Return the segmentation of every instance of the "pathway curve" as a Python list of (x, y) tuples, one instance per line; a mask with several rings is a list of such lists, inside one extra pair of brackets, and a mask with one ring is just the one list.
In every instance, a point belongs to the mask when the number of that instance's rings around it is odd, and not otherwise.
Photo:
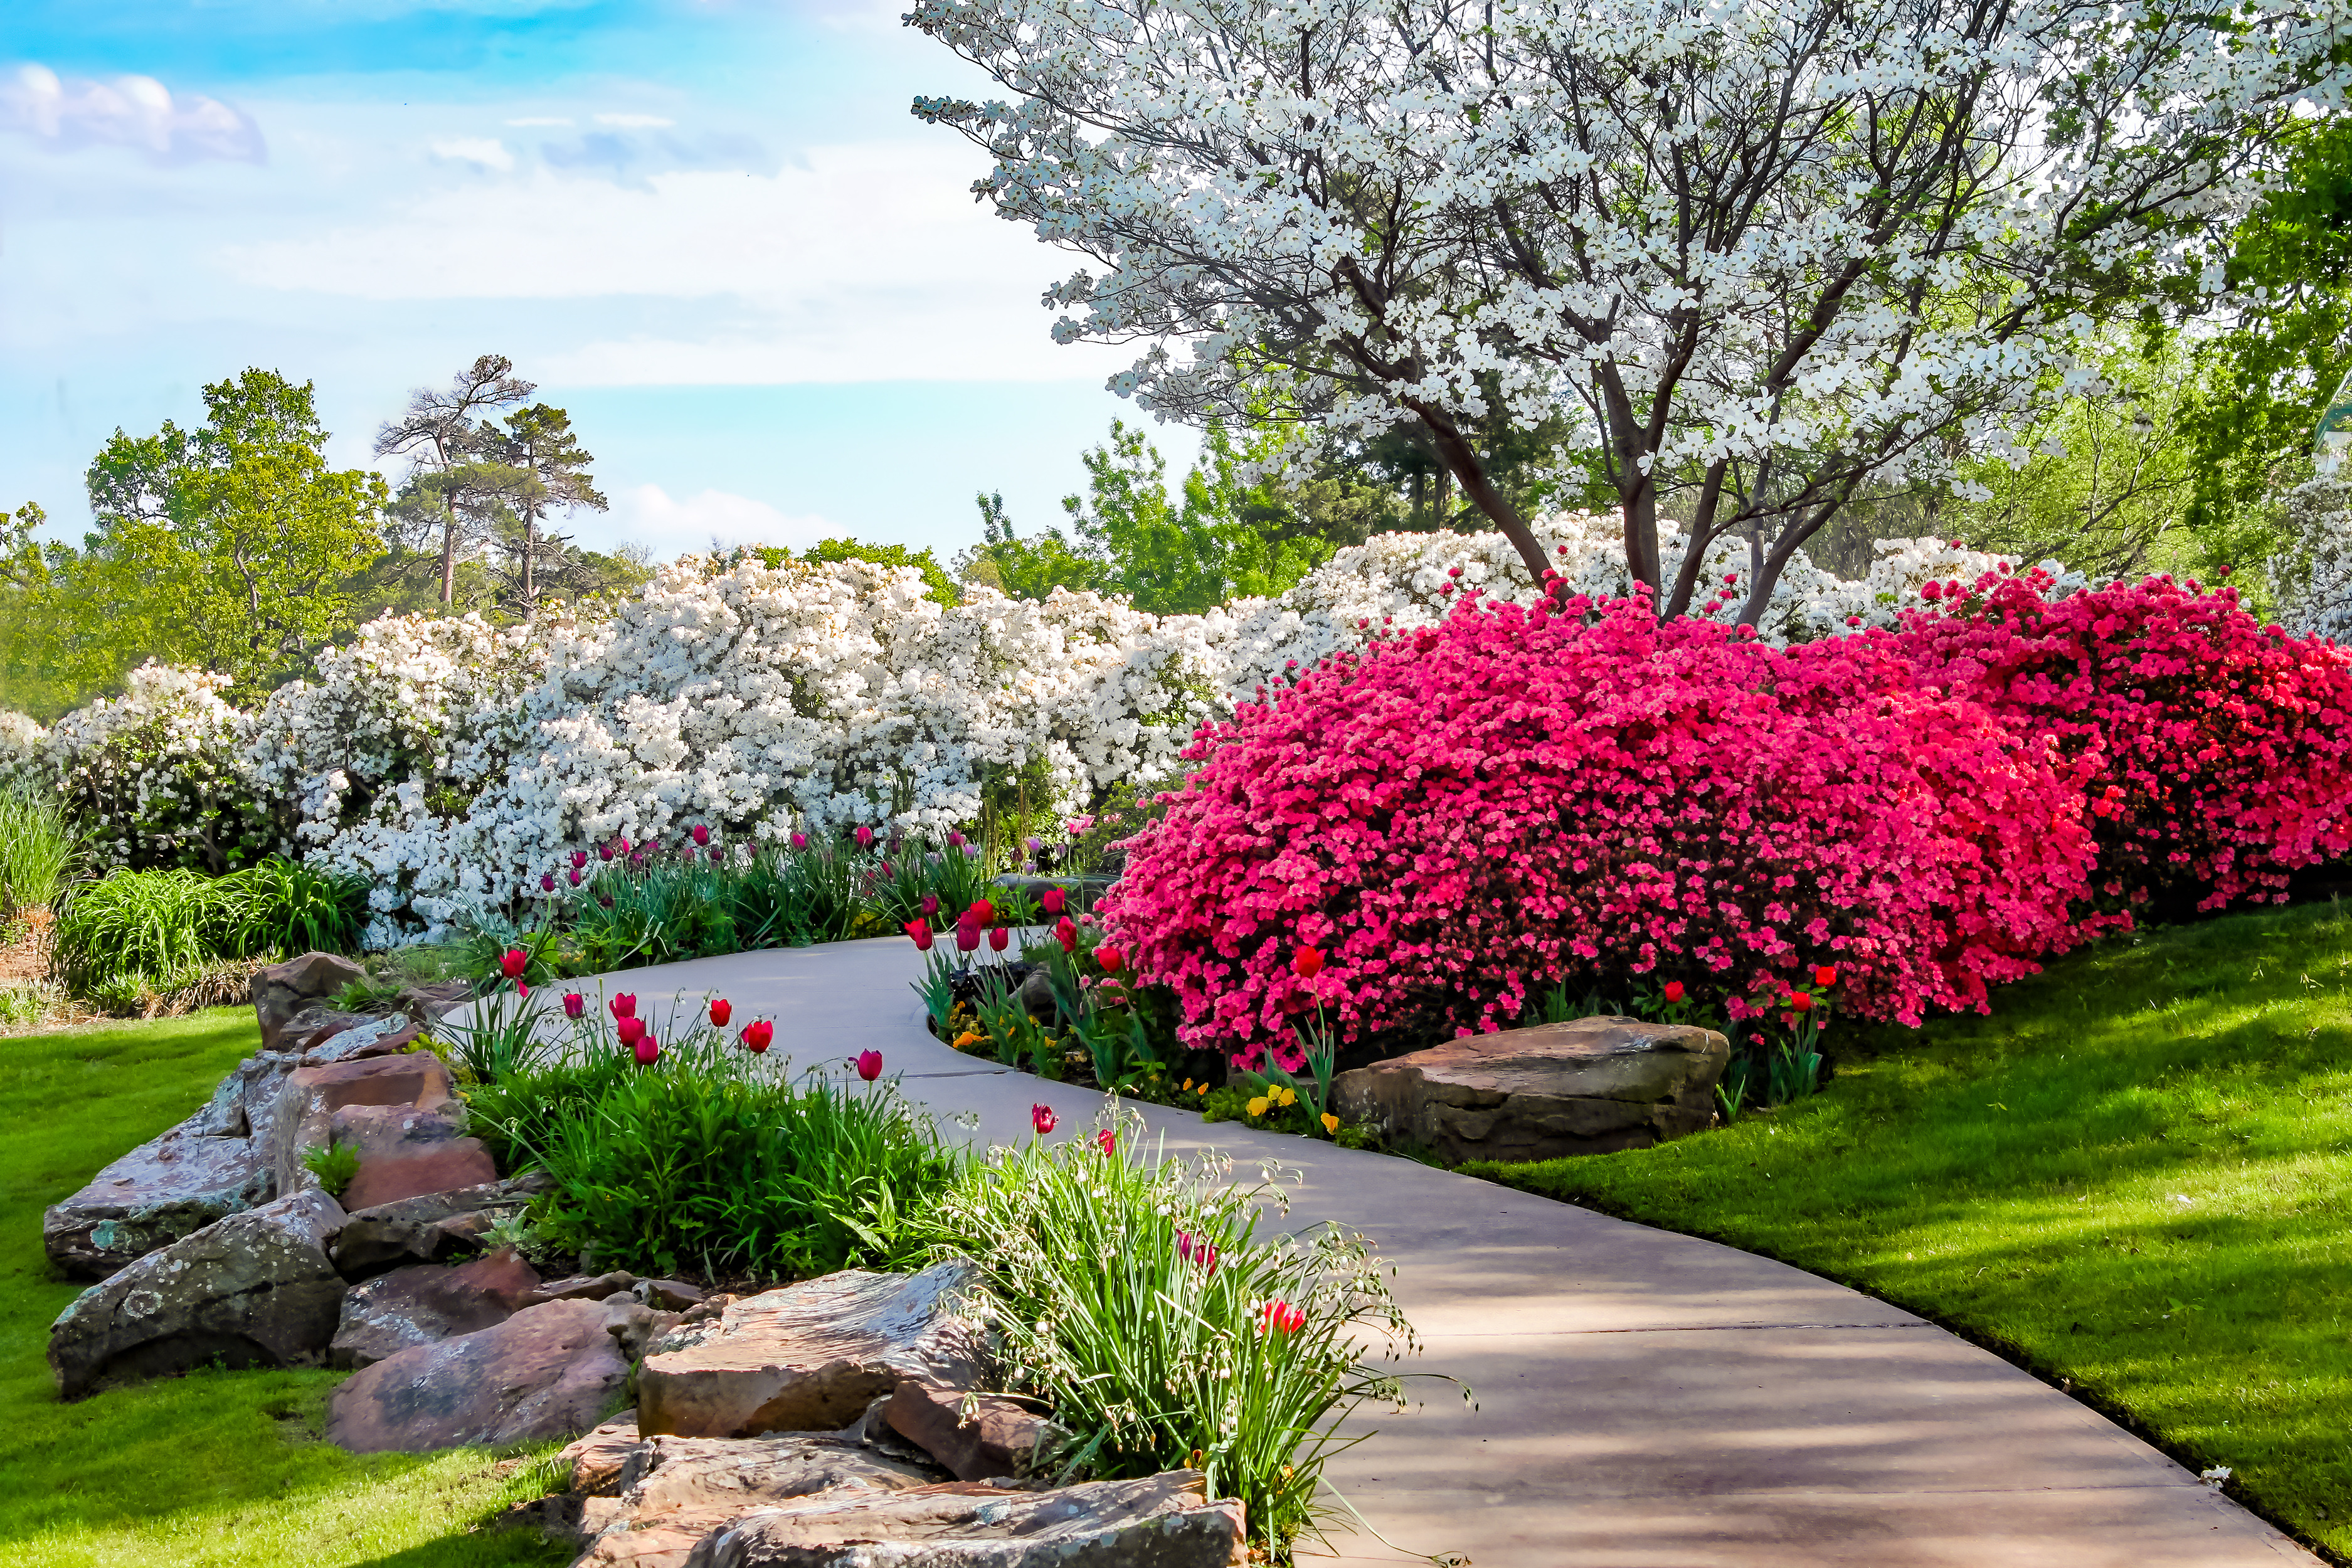
[[(1369, 1234), (1395, 1265), (1397, 1295), (1425, 1342), (1419, 1365), (1472, 1384), (1478, 1409), (1428, 1383), (1421, 1407), (1375, 1417), (1381, 1435), (1337, 1459), (1329, 1478), (1402, 1552), (1360, 1534), (1342, 1539), (1343, 1563), (1400, 1563), (1419, 1552), (1460, 1554), (1475, 1568), (2316, 1568), (2316, 1558), (2105, 1418), (1990, 1353), (1895, 1308), (1777, 1262), (1402, 1161), (1141, 1106), (1173, 1150), (1213, 1143), (1246, 1162), (1266, 1154), (1306, 1171), (1292, 1221), (1331, 1220)], [(658, 998), (726, 994), (738, 1013), (776, 1018), (775, 1051), (805, 1067), (878, 1047), (910, 1095), (941, 1116), (976, 1110), (981, 1141), (1025, 1142), (1032, 1102), (1051, 1102), (1066, 1123), (1086, 1123), (1101, 1097), (972, 1060), (930, 1037), (909, 984), (921, 971), (912, 945), (896, 938), (701, 960), (607, 978), (666, 1012)]]

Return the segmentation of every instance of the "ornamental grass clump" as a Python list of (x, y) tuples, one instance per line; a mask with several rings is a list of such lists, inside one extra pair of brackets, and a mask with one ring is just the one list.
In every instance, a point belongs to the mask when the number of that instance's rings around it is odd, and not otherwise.
[(536, 1235), (547, 1247), (591, 1255), (597, 1265), (662, 1274), (692, 1269), (709, 1279), (795, 1279), (895, 1258), (907, 1250), (908, 1220), (953, 1179), (959, 1165), (928, 1119), (881, 1076), (878, 1056), (853, 1086), (815, 1069), (795, 1077), (788, 1061), (763, 1058), (773, 1026), (762, 1019), (727, 1028), (712, 1022), (709, 1001), (641, 1018), (635, 996), (615, 996), (606, 1008), (582, 1006), (562, 1044), (466, 1092), (470, 1114), (509, 1172), (536, 1165), (556, 1183), (532, 1211)]
[(1378, 1363), (1418, 1349), (1368, 1241), (1335, 1227), (1270, 1237), (1261, 1227), (1286, 1209), (1283, 1173), (1269, 1165), (1256, 1183), (1234, 1184), (1231, 1160), (1208, 1152), (1187, 1161), (1147, 1146), (1141, 1118), (1108, 1108), (1095, 1127), (1048, 1145), (1055, 1117), (1038, 1106), (1037, 1139), (1023, 1150), (995, 1149), (941, 1197), (926, 1220), (933, 1256), (970, 1256), (982, 1270), (975, 1308), (999, 1335), (1008, 1387), (1044, 1398), (1070, 1439), (1054, 1459), (1063, 1476), (1135, 1477), (1186, 1467), (1206, 1471), (1210, 1496), (1242, 1500), (1252, 1541), (1278, 1550), (1328, 1524), (1333, 1500), (1319, 1492), (1324, 1464), (1351, 1441), (1332, 1436), (1339, 1418), (1366, 1399), (1402, 1403), (1402, 1383)]
[[(1542, 989), (1621, 986), (1629, 975), (1681, 982), (1712, 998), (1755, 994), (1822, 962), (1840, 966), (1851, 1012), (1914, 1022), (1931, 1008), (1982, 1008), (1988, 984), (2033, 972), (2035, 956), (2073, 947), (2118, 918), (2083, 911), (2095, 854), (2083, 793), (2092, 764), (2008, 727), (1985, 702), (1924, 680), (1886, 638), (1855, 637), (1784, 649), (1706, 619), (1660, 622), (1645, 599), (1522, 607), (1472, 597), (1450, 620), (1336, 657), (1201, 732), (1187, 754), (1197, 772), (1129, 848), (1129, 872), (1103, 906), (1138, 974), (1175, 993), (1182, 1041), (1296, 1073), (1307, 1060), (1297, 1020), (1321, 1006), (1338, 1040), (1385, 1046), (1513, 1025)], [(1294, 962), (1301, 946), (1324, 955), (1311, 975)]]

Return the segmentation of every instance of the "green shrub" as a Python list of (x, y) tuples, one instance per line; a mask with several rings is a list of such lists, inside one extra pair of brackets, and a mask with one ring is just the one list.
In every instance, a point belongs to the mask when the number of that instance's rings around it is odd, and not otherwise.
[(222, 880), (243, 882), (246, 900), (238, 956), (271, 952), (291, 954), (315, 951), (345, 954), (357, 951), (368, 916), (369, 881), (362, 876), (319, 870), (298, 862), (272, 857)]
[(523, 1162), (546, 1169), (557, 1184), (533, 1212), (538, 1233), (555, 1247), (591, 1253), (596, 1265), (659, 1274), (692, 1268), (709, 1277), (807, 1278), (861, 1263), (886, 1262), (906, 1251), (908, 1219), (953, 1178), (959, 1165), (928, 1121), (887, 1083), (845, 1088), (814, 1073), (793, 1079), (786, 1063), (751, 1055), (723, 1032), (673, 1020), (654, 1025), (663, 1050), (657, 1063), (641, 1068), (600, 1019), (583, 1020), (565, 1051), (467, 1091), (472, 1119), (513, 1166)]
[(11, 918), (23, 911), (53, 904), (86, 844), (87, 832), (70, 819), (55, 797), (19, 784), (0, 788), (0, 919)]
[(1374, 1360), (1417, 1348), (1367, 1242), (1333, 1226), (1269, 1238), (1258, 1235), (1261, 1216), (1286, 1207), (1277, 1173), (1269, 1167), (1257, 1184), (1233, 1184), (1230, 1160), (1207, 1152), (1190, 1162), (1142, 1152), (1142, 1119), (1108, 1109), (1096, 1128), (1058, 1144), (994, 1151), (943, 1196), (923, 1222), (930, 1255), (971, 1257), (986, 1279), (981, 1308), (1001, 1338), (1011, 1386), (1040, 1394), (1075, 1441), (1061, 1461), (1066, 1473), (1126, 1478), (1191, 1466), (1207, 1471), (1211, 1496), (1242, 1499), (1253, 1539), (1279, 1550), (1320, 1523), (1329, 1506), (1318, 1496), (1323, 1464), (1336, 1449), (1332, 1418), (1367, 1399), (1402, 1400), (1402, 1384)]
[(99, 879), (72, 886), (60, 901), (55, 928), (56, 964), (72, 993), (126, 1006), (131, 999), (194, 988), (218, 961), (252, 959), (318, 947), (344, 952), (355, 944), (364, 911), (365, 883), (275, 859), (215, 879), (185, 869), (135, 871), (118, 868)]
[(306, 1168), (319, 1182), (321, 1189), (332, 1197), (340, 1197), (357, 1173), (360, 1162), (356, 1144), (331, 1142), (329, 1146), (309, 1146), (302, 1151), (301, 1158)]

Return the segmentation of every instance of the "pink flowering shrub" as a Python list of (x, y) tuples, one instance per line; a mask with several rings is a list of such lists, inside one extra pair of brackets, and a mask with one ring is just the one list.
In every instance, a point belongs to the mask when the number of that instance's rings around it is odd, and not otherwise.
[[(1319, 1003), (1344, 1038), (1381, 1043), (1512, 1024), (1533, 989), (1654, 976), (1727, 997), (1833, 963), (1853, 1012), (1916, 1021), (1928, 1007), (1983, 1008), (1987, 984), (2032, 972), (2034, 955), (2074, 946), (2110, 916), (2078, 916), (2095, 855), (2082, 782), (2093, 763), (2014, 733), (1983, 700), (1918, 681), (1896, 636), (1773, 648), (1707, 620), (1659, 624), (1643, 600), (1526, 609), (1473, 599), (1446, 623), (1337, 658), (1196, 738), (1187, 755), (1200, 769), (1137, 839), (1105, 910), (1137, 973), (1174, 992), (1183, 1043), (1296, 1065), (1295, 1016)], [(1301, 944), (1324, 951), (1320, 973), (1302, 978), (1292, 960)]]
[(1964, 593), (1957, 583), (1944, 586), (1945, 615), (1912, 615), (1896, 638), (1924, 681), (1973, 695), (2021, 733), (2050, 736), (2061, 754), (2093, 763), (2089, 808), (2099, 853), (2096, 888), (2105, 900), (2141, 902), (2159, 891), (2215, 910), (2240, 899), (2284, 900), (2288, 870), (2333, 859), (2352, 849), (2352, 654), (2321, 640), (2296, 638), (2263, 626), (2238, 605), (2234, 589), (2206, 593), (2161, 576), (2047, 601), (2045, 581), (1989, 574)]

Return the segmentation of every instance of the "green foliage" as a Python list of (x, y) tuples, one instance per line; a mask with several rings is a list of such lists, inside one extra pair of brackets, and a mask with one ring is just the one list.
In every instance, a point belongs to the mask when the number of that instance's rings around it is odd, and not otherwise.
[[(1142, 1118), (1108, 1110), (1096, 1128), (1057, 1143), (993, 1151), (940, 1199), (922, 1227), (933, 1256), (968, 1256), (981, 1266), (991, 1319), (1001, 1337), (1012, 1387), (1039, 1394), (1075, 1440), (1056, 1459), (1066, 1472), (1125, 1478), (1190, 1466), (1206, 1470), (1210, 1496), (1241, 1498), (1254, 1541), (1281, 1549), (1316, 1527), (1322, 1466), (1346, 1441), (1333, 1438), (1334, 1418), (1366, 1400), (1402, 1400), (1400, 1382), (1374, 1363), (1385, 1349), (1409, 1354), (1416, 1345), (1367, 1242), (1333, 1227), (1267, 1238), (1258, 1233), (1261, 1218), (1287, 1206), (1275, 1170), (1256, 1183), (1233, 1183), (1230, 1162), (1210, 1152), (1191, 1162), (1144, 1150)], [(1297, 1309), (1299, 1318), (1269, 1324), (1267, 1303)]]
[(887, 1083), (845, 1087), (814, 1071), (793, 1080), (787, 1063), (749, 1054), (728, 1037), (683, 1015), (648, 1020), (663, 1049), (656, 1065), (643, 1068), (598, 1026), (579, 1031), (567, 1060), (467, 1090), (472, 1119), (492, 1130), (504, 1147), (550, 1172), (557, 1184), (534, 1211), (536, 1231), (551, 1247), (591, 1253), (596, 1265), (664, 1274), (692, 1268), (709, 1276), (799, 1279), (900, 1256), (909, 1218), (955, 1175), (956, 1163), (927, 1120)]
[(74, 994), (115, 1000), (146, 992), (167, 992), (191, 984), (211, 961), (308, 951), (348, 952), (355, 945), (365, 915), (365, 880), (316, 870), (276, 858), (224, 877), (207, 877), (187, 869), (134, 870), (118, 868), (99, 879), (76, 885), (61, 899), (54, 930), (56, 962), (61, 977)]
[(2352, 1276), (2352, 918), (2321, 905), (2141, 931), (2053, 963), (2046, 973), (1995, 993), (1992, 1016), (1938, 1019), (1918, 1033), (1876, 1026), (1838, 1047), (1836, 1078), (1817, 1096), (1724, 1130), (1638, 1152), (1465, 1170), (1508, 1184), (1777, 1257), (1954, 1326), (2150, 1432), (2192, 1468), (2231, 1467), (2231, 1490), (2338, 1554), (2352, 1553), (2352, 1357), (2338, 1281)]
[(47, 907), (56, 900), (87, 844), (87, 833), (70, 818), (55, 795), (20, 784), (0, 786), (0, 920), (11, 919), (23, 911)]
[(194, 1568), (348, 1567), (394, 1562), (426, 1568), (562, 1565), (577, 1553), (530, 1531), (486, 1529), (505, 1502), (495, 1453), (474, 1447), (428, 1456), (356, 1456), (320, 1440), (328, 1394), (342, 1375), (322, 1370), (209, 1372), (132, 1385), (61, 1406), (46, 1355), (50, 1323), (82, 1287), (52, 1277), (41, 1247), (41, 1215), (106, 1163), (202, 1108), (217, 1079), (259, 1047), (253, 1011), (243, 1007), (127, 1026), (68, 1030), (12, 1039), (0, 1058), (0, 1118), (11, 1131), (0, 1146), (0, 1536), (27, 1568), (131, 1568), (164, 1563)]
[(331, 1196), (340, 1197), (359, 1170), (359, 1152), (355, 1143), (331, 1142), (327, 1147), (310, 1146), (302, 1151), (301, 1157), (305, 1167), (318, 1181), (321, 1189)]

